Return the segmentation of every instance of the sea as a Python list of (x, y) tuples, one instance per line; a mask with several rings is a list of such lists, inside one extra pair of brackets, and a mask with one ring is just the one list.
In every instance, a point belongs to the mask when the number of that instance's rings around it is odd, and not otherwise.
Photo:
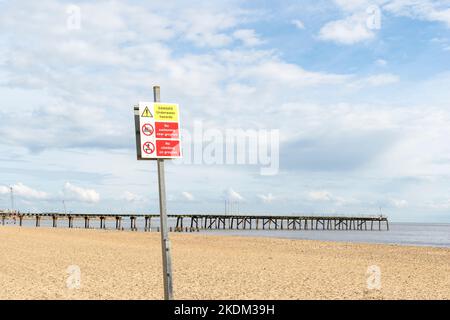
[[(263, 237), (293, 239), (313, 240), (343, 242), (390, 244), (416, 246), (450, 247), (450, 223), (400, 223), (390, 222), (390, 230), (375, 231), (337, 230), (201, 230), (199, 233), (215, 235), (251, 237)], [(138, 232), (144, 230), (144, 220), (137, 219), (137, 224)], [(156, 233), (159, 225), (157, 219), (152, 219), (152, 231)], [(29, 220), (23, 222), (23, 227), (35, 227), (34, 220)], [(41, 227), (51, 227), (51, 220), (41, 220)], [(107, 221), (106, 226), (107, 229), (114, 229), (114, 221)], [(83, 221), (75, 221), (74, 228), (83, 228)], [(129, 221), (124, 219), (123, 224), (124, 230), (129, 230)], [(57, 227), (67, 227), (67, 222), (60, 220)], [(91, 221), (90, 226), (93, 228), (98, 228), (98, 221)], [(173, 229), (175, 225), (175, 219), (169, 219), (169, 224)], [(11, 221), (6, 221), (6, 226), (15, 224)]]
[(265, 237), (294, 239), (313, 240), (343, 242), (366, 243), (391, 244), (415, 246), (422, 246), (445, 247), (450, 248), (450, 224), (445, 223), (390, 223), (390, 231), (358, 231), (350, 230), (346, 231), (332, 230), (251, 230), (205, 231), (206, 233), (222, 235), (233, 235), (255, 237)]

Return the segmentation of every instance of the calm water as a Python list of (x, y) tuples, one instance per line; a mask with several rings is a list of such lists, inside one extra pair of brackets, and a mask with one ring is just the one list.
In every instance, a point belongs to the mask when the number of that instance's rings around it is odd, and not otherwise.
[(287, 231), (269, 230), (265, 231), (259, 230), (250, 230), (214, 231), (206, 231), (209, 233), (214, 234), (267, 237), (297, 239), (332, 241), (357, 242), (366, 243), (380, 243), (406, 245), (425, 246), (450, 247), (450, 224), (434, 224), (412, 223), (390, 223), (390, 231), (335, 231), (295, 230)]
[[(219, 235), (233, 235), (255, 237), (266, 237), (296, 239), (321, 240), (326, 241), (360, 242), (365, 243), (380, 243), (406, 245), (425, 246), (450, 247), (450, 224), (399, 223), (390, 223), (390, 231), (327, 231), (305, 230), (221, 230), (200, 231), (204, 233)], [(52, 222), (48, 220), (41, 220), (41, 227), (50, 227)], [(138, 230), (142, 231), (144, 227), (144, 222), (138, 218), (137, 223)], [(29, 227), (34, 227), (34, 221), (24, 221), (24, 226)], [(114, 229), (114, 221), (107, 221), (106, 227), (110, 229)], [(157, 219), (152, 219), (152, 227), (155, 231), (158, 226)], [(58, 221), (58, 227), (67, 227), (67, 221)], [(75, 221), (74, 227), (83, 227), (83, 221)], [(123, 228), (129, 229), (129, 221), (123, 220)], [(175, 223), (174, 219), (169, 219), (169, 225), (174, 227)], [(91, 227), (98, 227), (98, 222), (91, 222)], [(8, 225), (13, 224), (8, 221)]]

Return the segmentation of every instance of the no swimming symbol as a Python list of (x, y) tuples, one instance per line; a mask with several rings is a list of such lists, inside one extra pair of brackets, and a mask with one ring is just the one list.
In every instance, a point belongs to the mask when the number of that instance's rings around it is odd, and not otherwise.
[(147, 136), (151, 136), (154, 132), (154, 126), (153, 128), (152, 124), (147, 123), (142, 126), (142, 133)]

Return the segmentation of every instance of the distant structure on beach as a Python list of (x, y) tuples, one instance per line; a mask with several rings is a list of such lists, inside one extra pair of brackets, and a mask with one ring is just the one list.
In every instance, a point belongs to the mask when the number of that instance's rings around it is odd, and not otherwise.
[(19, 211), (15, 210), (13, 210), (7, 209), (9, 210), (0, 209), (0, 215), (3, 214), (19, 214)]
[[(323, 230), (357, 230), (362, 231), (389, 230), (388, 218), (382, 215), (372, 216), (337, 216), (325, 215), (321, 216), (311, 215), (291, 215), (287, 216), (244, 214), (233, 215), (215, 214), (169, 214), (168, 217), (177, 221), (173, 231), (180, 231), (219, 230)], [(22, 227), (23, 220), (32, 220), (38, 228), (42, 220), (51, 220), (53, 227), (58, 227), (58, 221), (66, 221), (69, 228), (73, 228), (75, 220), (81, 228), (90, 229), (92, 222), (99, 222), (99, 229), (106, 229), (106, 221), (116, 223), (109, 227), (118, 230), (124, 230), (122, 221), (129, 218), (129, 230), (137, 231), (137, 221), (141, 220), (144, 224), (143, 231), (152, 231), (152, 219), (160, 218), (158, 214), (102, 214), (42, 213), (20, 213), (0, 212), (1, 224), (5, 225), (7, 220), (11, 219)]]

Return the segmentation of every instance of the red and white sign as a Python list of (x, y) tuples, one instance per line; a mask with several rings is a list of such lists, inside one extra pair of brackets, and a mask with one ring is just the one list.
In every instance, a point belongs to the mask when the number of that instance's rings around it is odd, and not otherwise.
[(157, 122), (155, 123), (156, 129), (156, 138), (167, 139), (179, 139), (179, 130), (178, 123), (176, 122)]
[(181, 141), (180, 132), (179, 109), (178, 104), (147, 102), (139, 102), (139, 115), (141, 154), (140, 159), (166, 159), (181, 158)]
[(166, 140), (158, 139), (156, 142), (157, 152), (157, 156), (162, 157), (178, 157), (176, 156), (180, 154), (180, 141), (178, 140)]

